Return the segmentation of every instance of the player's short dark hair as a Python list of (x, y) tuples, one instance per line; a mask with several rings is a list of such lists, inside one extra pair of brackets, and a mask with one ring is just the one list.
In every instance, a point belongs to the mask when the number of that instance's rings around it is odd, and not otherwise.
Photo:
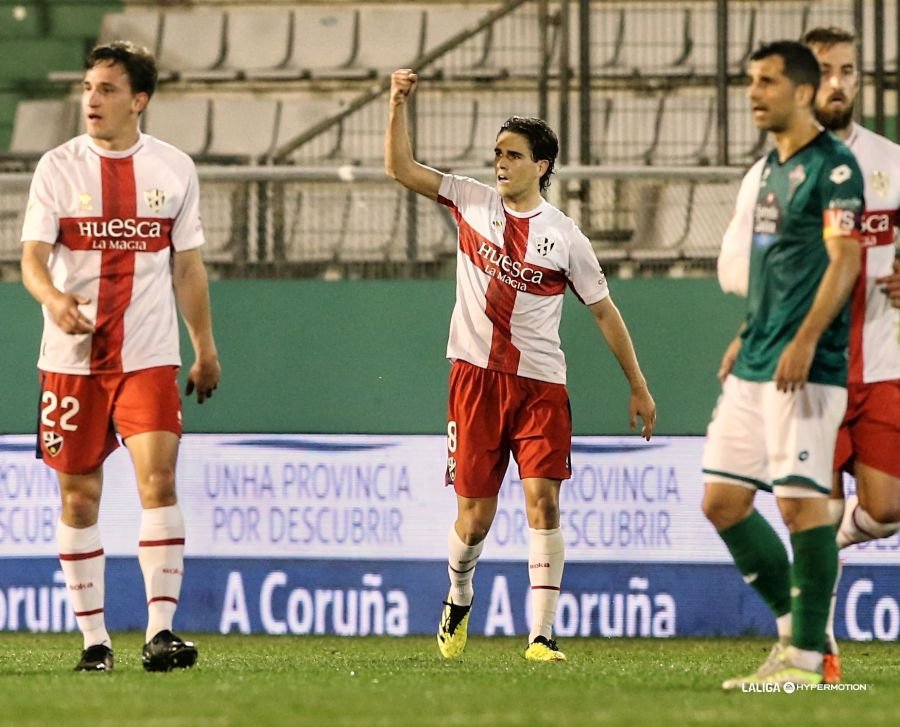
[(115, 41), (108, 44), (95, 47), (88, 55), (85, 62), (85, 71), (101, 63), (118, 64), (122, 66), (128, 76), (131, 87), (133, 93), (145, 93), (149, 96), (153, 96), (158, 80), (158, 71), (155, 58), (151, 51), (146, 48), (135, 44), (129, 41)]
[(532, 160), (536, 162), (543, 160), (548, 162), (548, 170), (540, 177), (540, 191), (545, 191), (550, 185), (550, 178), (554, 171), (555, 162), (559, 152), (559, 142), (555, 133), (546, 122), (539, 118), (529, 117), (512, 116), (503, 123), (497, 135), (505, 131), (519, 134), (527, 139), (532, 155)]
[(814, 45), (820, 45), (826, 48), (836, 45), (845, 43), (852, 45), (855, 49), (857, 42), (856, 36), (853, 32), (834, 26), (820, 26), (811, 29), (804, 34), (801, 41), (807, 46)]
[(749, 61), (758, 61), (776, 55), (782, 57), (784, 64), (784, 73), (795, 86), (806, 85), (812, 86), (814, 93), (818, 90), (821, 77), (819, 62), (809, 47), (798, 41), (780, 40), (769, 43), (764, 43), (750, 55)]

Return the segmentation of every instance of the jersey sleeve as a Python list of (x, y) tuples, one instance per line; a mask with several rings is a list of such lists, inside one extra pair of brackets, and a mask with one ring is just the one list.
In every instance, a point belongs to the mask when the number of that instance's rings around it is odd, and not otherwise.
[(823, 209), (823, 236), (825, 240), (838, 237), (860, 238), (862, 214), (864, 210), (864, 179), (855, 159), (848, 151), (847, 155), (836, 157), (825, 164), (820, 180), (820, 190)]
[(572, 236), (569, 248), (569, 265), (568, 276), (572, 290), (583, 304), (591, 305), (600, 301), (609, 296), (609, 290), (607, 281), (588, 238), (573, 225)]
[(59, 209), (56, 198), (56, 193), (53, 183), (54, 178), (51, 159), (45, 155), (39, 162), (32, 177), (21, 237), (21, 242), (36, 241), (55, 244), (59, 235)]
[(446, 206), (456, 210), (462, 215), (471, 207), (475, 205), (484, 205), (489, 203), (492, 196), (497, 193), (494, 189), (482, 183), (470, 178), (451, 174), (445, 174), (440, 185), (437, 201)]
[(733, 215), (723, 236), (722, 245), (717, 262), (717, 276), (722, 291), (744, 297), (748, 295), (750, 258), (752, 243), (754, 210), (759, 192), (760, 181), (766, 160), (764, 156), (754, 164), (743, 178), (739, 190)]
[(190, 250), (201, 246), (205, 240), (200, 215), (199, 183), (196, 169), (191, 161), (189, 180), (185, 190), (183, 202), (173, 225), (171, 234), (173, 247), (178, 252)]

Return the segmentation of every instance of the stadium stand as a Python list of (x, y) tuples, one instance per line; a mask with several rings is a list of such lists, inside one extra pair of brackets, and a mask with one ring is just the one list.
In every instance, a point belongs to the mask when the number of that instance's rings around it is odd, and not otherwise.
[(143, 125), (146, 132), (162, 140), (172, 144), (191, 156), (200, 157), (206, 153), (210, 142), (210, 101), (206, 98), (188, 96), (159, 94), (147, 108)]
[(294, 80), (328, 75), (332, 70), (344, 68), (350, 65), (357, 53), (359, 12), (346, 6), (299, 5), (293, 9), (293, 32), (290, 43), (290, 58), (279, 68), (253, 71), (249, 78), (259, 80)]
[(208, 161), (254, 163), (258, 163), (271, 154), (277, 136), (282, 107), (281, 102), (273, 98), (225, 98), (219, 97), (212, 100), (210, 131), (210, 141), (204, 155)]
[(63, 143), (76, 134), (78, 126), (79, 109), (78, 104), (67, 99), (32, 99), (21, 101), (16, 108), (15, 124), (10, 145), (10, 151), (14, 156), (35, 157)]
[[(5, 161), (20, 168), (82, 127), (75, 102), (84, 50), (93, 42), (128, 37), (158, 52), (163, 82), (144, 119), (145, 130), (187, 151), (201, 164), (228, 164), (230, 175), (204, 168), (204, 214), (210, 238), (209, 257), (237, 275), (256, 269), (282, 274), (279, 264), (303, 274), (330, 275), (408, 261), (440, 265), (454, 256), (453, 227), (444, 210), (409, 198), (382, 180), (385, 76), (397, 66), (416, 66), (424, 80), (409, 114), (418, 159), (442, 169), (489, 170), (491, 145), (501, 122), (511, 114), (544, 114), (559, 133), (569, 165), (584, 159), (591, 166), (578, 177), (560, 176), (551, 187), (551, 198), (589, 231), (599, 256), (612, 265), (626, 260), (642, 269), (674, 260), (708, 267), (733, 199), (733, 185), (715, 171), (723, 162), (733, 166), (733, 179), (765, 149), (765, 139), (752, 124), (742, 83), (745, 60), (759, 41), (798, 36), (814, 24), (853, 25), (851, 3), (832, 0), (729, 0), (725, 78), (717, 76), (717, 0), (589, 0), (586, 33), (580, 33), (581, 0), (570, 0), (566, 19), (558, 2), (482, 0), (447, 2), (288, 0), (201, 0), (185, 3), (73, 1), (0, 0), (0, 144), (11, 143)], [(885, 2), (885, 84), (896, 84), (896, 2)], [(240, 177), (242, 164), (297, 166), (297, 179)], [(865, 18), (863, 55), (868, 72), (876, 62), (872, 32), (875, 0), (861, 0)], [(0, 188), (0, 232), (19, 215), (5, 188)], [(695, 178), (682, 183), (655, 172), (672, 167), (696, 169)], [(727, 145), (720, 144), (723, 119), (717, 111), (720, 97), (726, 101)], [(590, 74), (584, 85), (578, 75), (583, 59)]]
[[(201, 9), (197, 10), (167, 10), (162, 25), (158, 56), (161, 79), (179, 78), (186, 80), (205, 80), (211, 77), (230, 78), (232, 72), (220, 68), (225, 58), (225, 40), (227, 29), (227, 15), (221, 11)], [(220, 71), (222, 75), (218, 76), (214, 71)]]
[(650, 6), (624, 7), (622, 20), (623, 30), (620, 46), (612, 65), (604, 67), (602, 71), (604, 75), (620, 74), (625, 75), (688, 75), (692, 71), (689, 62), (692, 46), (692, 9), (683, 7), (673, 7), (671, 3)]
[[(202, 70), (193, 71), (183, 77), (188, 80), (213, 81), (234, 80), (241, 77), (252, 77), (253, 73), (282, 67), (289, 61), (293, 14), (288, 8), (253, 8), (230, 10), (227, 15), (224, 58), (219, 66)], [(265, 43), (260, 43), (261, 38), (265, 39)]]

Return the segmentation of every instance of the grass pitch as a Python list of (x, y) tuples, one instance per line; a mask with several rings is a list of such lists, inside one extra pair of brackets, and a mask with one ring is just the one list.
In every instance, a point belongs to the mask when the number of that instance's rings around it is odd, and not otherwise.
[(0, 635), (0, 725), (254, 725), (412, 725), (470, 726), (517, 725), (729, 725), (897, 724), (897, 704), (900, 699), (900, 648), (893, 644), (846, 644), (843, 648), (845, 684), (866, 684), (866, 691), (821, 691), (790, 694), (720, 693), (722, 679), (751, 671), (765, 658), (771, 642), (761, 639), (697, 639), (645, 640), (567, 639), (559, 643), (570, 659), (564, 664), (534, 664), (523, 661), (524, 639), (471, 637), (464, 657), (451, 663), (440, 659), (433, 637), (386, 638), (290, 637), (196, 635), (201, 657), (193, 670), (159, 674), (145, 674), (138, 659), (143, 634), (115, 634), (116, 670), (110, 674), (73, 673), (81, 642), (77, 634), (13, 634)]

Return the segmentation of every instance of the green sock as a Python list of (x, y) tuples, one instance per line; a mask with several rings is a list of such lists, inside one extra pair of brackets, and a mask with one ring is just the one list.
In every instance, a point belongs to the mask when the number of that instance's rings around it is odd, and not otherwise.
[(758, 511), (754, 510), (749, 516), (737, 524), (718, 532), (730, 552), (740, 573), (762, 598), (777, 618), (791, 611), (790, 580), (791, 571), (787, 553), (783, 543), (769, 522)]
[(828, 617), (832, 590), (837, 576), (838, 554), (834, 527), (827, 525), (791, 534), (794, 559), (792, 574), (792, 644), (800, 649), (822, 652), (824, 648), (824, 632)]

